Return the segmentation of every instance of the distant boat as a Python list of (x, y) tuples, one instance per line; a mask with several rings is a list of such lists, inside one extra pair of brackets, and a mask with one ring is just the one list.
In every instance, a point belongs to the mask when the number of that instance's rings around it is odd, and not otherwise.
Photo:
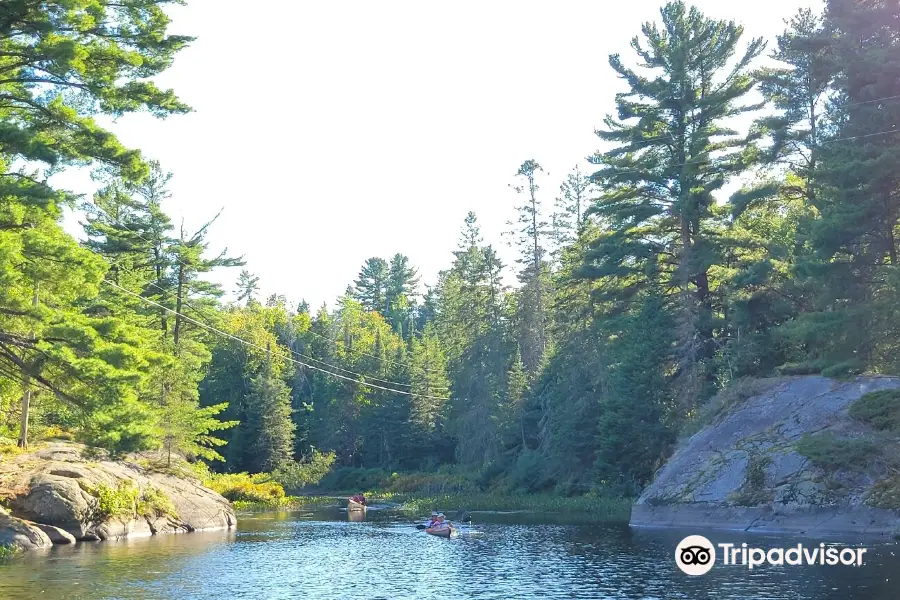
[(362, 511), (362, 512), (366, 511), (367, 507), (365, 504), (360, 503), (353, 500), (348, 500), (347, 510), (350, 511)]

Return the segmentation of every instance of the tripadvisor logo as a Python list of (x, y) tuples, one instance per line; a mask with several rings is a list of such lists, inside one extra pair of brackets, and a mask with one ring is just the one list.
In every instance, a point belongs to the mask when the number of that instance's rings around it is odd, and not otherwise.
[(801, 544), (788, 548), (776, 548), (766, 549), (750, 547), (745, 543), (738, 545), (731, 543), (720, 543), (715, 545), (703, 536), (692, 535), (685, 538), (677, 545), (675, 552), (675, 562), (684, 573), (694, 576), (706, 574), (716, 564), (717, 548), (723, 565), (741, 565), (751, 569), (765, 564), (798, 566), (802, 565), (853, 566), (860, 567), (863, 563), (863, 555), (867, 552), (867, 548), (859, 548), (827, 546), (823, 543), (809, 547)]
[(714, 565), (716, 560), (715, 549), (712, 543), (706, 537), (695, 535), (684, 538), (676, 547), (675, 556), (676, 563), (681, 570), (687, 574), (693, 576), (706, 574)]

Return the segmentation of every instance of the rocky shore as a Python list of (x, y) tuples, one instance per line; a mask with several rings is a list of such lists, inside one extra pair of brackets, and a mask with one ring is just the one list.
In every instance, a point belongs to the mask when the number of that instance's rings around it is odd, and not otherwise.
[(774, 532), (822, 536), (857, 534), (869, 536), (893, 536), (900, 533), (900, 479), (896, 468), (900, 461), (900, 434), (883, 426), (898, 404), (882, 403), (874, 421), (853, 417), (851, 407), (869, 393), (900, 389), (900, 379), (888, 377), (860, 377), (847, 382), (816, 376), (799, 376), (753, 382), (744, 396), (734, 399), (706, 426), (682, 443), (633, 506), (631, 521), (632, 526), (681, 528), (699, 531), (709, 529)]
[(228, 528), (236, 525), (234, 510), (226, 499), (201, 485), (196, 479), (179, 476), (141, 466), (134, 460), (113, 460), (101, 457), (92, 458), (84, 445), (54, 441), (30, 452), (13, 455), (0, 455), (0, 545), (23, 550), (89, 541)]

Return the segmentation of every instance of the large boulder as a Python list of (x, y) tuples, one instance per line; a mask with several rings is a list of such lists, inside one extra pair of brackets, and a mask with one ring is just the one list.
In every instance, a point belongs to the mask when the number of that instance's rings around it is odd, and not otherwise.
[(50, 538), (35, 525), (11, 516), (0, 507), (0, 546), (13, 547), (20, 550), (29, 550), (48, 547), (52, 545)]
[(900, 513), (889, 503), (873, 501), (873, 491), (892, 488), (892, 473), (878, 460), (849, 467), (823, 467), (797, 451), (799, 440), (826, 434), (834, 439), (859, 440), (872, 449), (885, 442), (881, 434), (848, 416), (849, 405), (871, 391), (900, 388), (900, 379), (887, 377), (859, 377), (852, 381), (838, 381), (816, 376), (802, 376), (753, 382), (751, 391), (725, 408), (718, 418), (682, 443), (633, 506), (631, 524), (641, 526), (768, 531), (820, 534), (864, 533), (890, 535), (900, 530)]
[(60, 529), (78, 540), (99, 540), (138, 536), (228, 528), (236, 524), (235, 513), (226, 499), (201, 485), (198, 481), (149, 470), (133, 462), (111, 460), (101, 457), (92, 461), (84, 457), (84, 447), (74, 444), (54, 443), (23, 458), (19, 456), (19, 469), (12, 466), (6, 469), (6, 477), (0, 477), (0, 491), (4, 491), (16, 517)]

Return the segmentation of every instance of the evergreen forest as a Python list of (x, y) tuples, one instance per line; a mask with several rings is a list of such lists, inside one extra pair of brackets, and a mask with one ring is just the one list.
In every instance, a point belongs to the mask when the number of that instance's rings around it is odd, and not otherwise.
[[(827, 0), (822, 11), (801, 10), (775, 39), (756, 38), (737, 22), (714, 20), (682, 1), (667, 2), (603, 68), (614, 70), (621, 84), (610, 115), (597, 114), (597, 151), (560, 180), (545, 173), (537, 155), (510, 166), (509, 181), (517, 193), (508, 240), (486, 240), (472, 211), (459, 225), (459, 237), (436, 281), (423, 281), (408, 255), (368, 257), (335, 303), (319, 306), (259, 294), (260, 283), (241, 257), (207, 242), (217, 215), (195, 229), (174, 223), (162, 208), (171, 195), (165, 160), (123, 145), (99, 119), (146, 111), (159, 118), (190, 112), (175, 92), (151, 83), (193, 39), (169, 33), (168, 0), (4, 0), (0, 5), (0, 436), (20, 445), (61, 436), (117, 453), (152, 450), (202, 461), (218, 472), (284, 473), (325, 455), (332, 469), (464, 473), (486, 491), (634, 494), (646, 485), (683, 434), (702, 424), (717, 396), (746, 380), (788, 374), (900, 374), (900, 230), (900, 8), (889, 0)], [(99, 189), (90, 198), (53, 185), (54, 173), (89, 166)], [(76, 211), (83, 233), (73, 238), (61, 225), (69, 211)], [(232, 269), (232, 290), (213, 283), (210, 272)], [(513, 243), (518, 259), (504, 265), (497, 250), (500, 244)]]

